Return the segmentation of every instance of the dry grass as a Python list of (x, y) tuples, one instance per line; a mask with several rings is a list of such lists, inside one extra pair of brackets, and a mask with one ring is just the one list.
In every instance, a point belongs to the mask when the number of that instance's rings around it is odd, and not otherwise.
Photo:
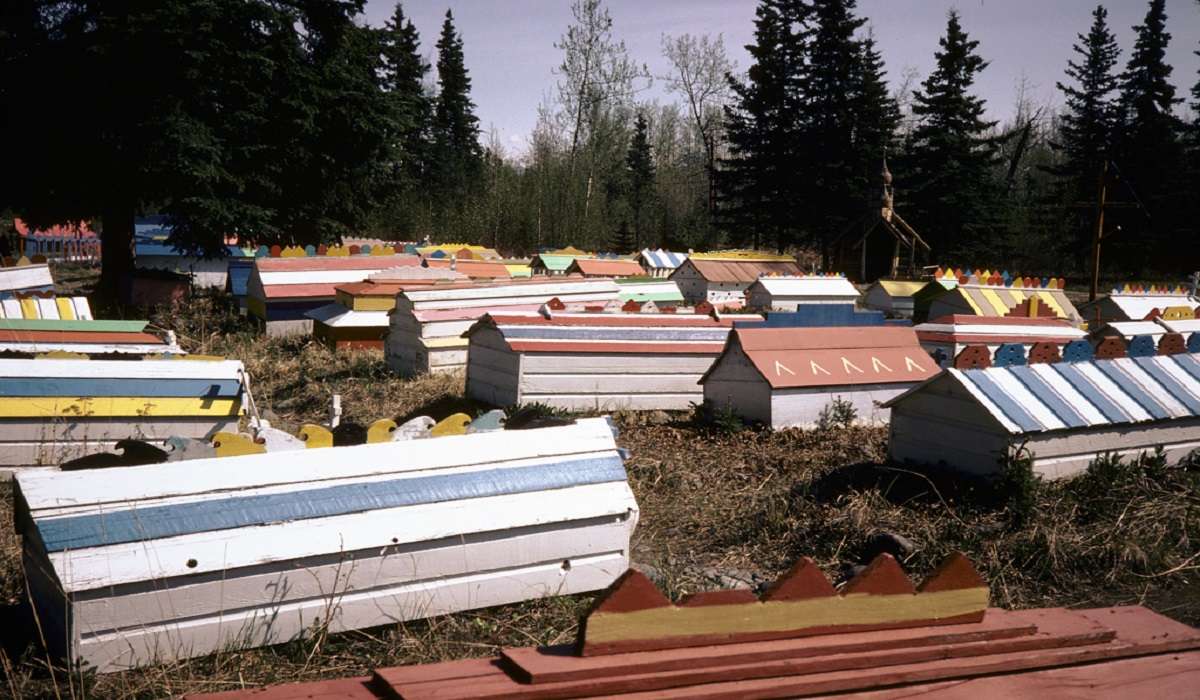
[[(1200, 470), (1146, 465), (1113, 469), (1095, 476), (1038, 487), (1032, 517), (1019, 525), (1005, 506), (1005, 495), (982, 485), (882, 466), (887, 431), (867, 429), (718, 433), (694, 425), (678, 414), (669, 425), (648, 425), (640, 416), (622, 416), (619, 442), (634, 454), (627, 468), (642, 511), (632, 558), (658, 576), (671, 595), (718, 586), (713, 573), (724, 573), (753, 582), (770, 580), (799, 555), (813, 556), (833, 578), (863, 558), (870, 536), (883, 530), (907, 536), (917, 547), (905, 563), (916, 576), (953, 548), (965, 551), (991, 582), (995, 603), (1012, 607), (1141, 603), (1186, 622), (1200, 625)], [(372, 667), (488, 655), (501, 646), (558, 643), (570, 639), (589, 595), (528, 602), (381, 628), (312, 638), (270, 648), (227, 652), (150, 669), (86, 677), (51, 671), (35, 646), (7, 650), (15, 667), (1, 687), (17, 697), (147, 698), (364, 673)], [(309, 341), (264, 339), (247, 332), (212, 299), (200, 299), (184, 313), (155, 317), (156, 323), (175, 328), (189, 349), (241, 357), (250, 369), (259, 406), (275, 413), (282, 428), (325, 419), (331, 393), (341, 393), (346, 417), (361, 422), (427, 410), (439, 417), (459, 408), (473, 408), (461, 398), (461, 380), (439, 376), (407, 381), (388, 375), (378, 353), (335, 354)], [(23, 592), (14, 534), (5, 526), (0, 537), (0, 590), (14, 620)], [(0, 518), (11, 520), (11, 497), (4, 487)]]

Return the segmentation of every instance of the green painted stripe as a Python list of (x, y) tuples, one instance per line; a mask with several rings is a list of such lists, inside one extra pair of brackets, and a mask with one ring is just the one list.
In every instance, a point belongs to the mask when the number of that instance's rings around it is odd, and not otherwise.
[(92, 332), (143, 332), (149, 322), (144, 320), (127, 321), (123, 320), (63, 320), (41, 319), (0, 319), (0, 330), (29, 331), (69, 331)]

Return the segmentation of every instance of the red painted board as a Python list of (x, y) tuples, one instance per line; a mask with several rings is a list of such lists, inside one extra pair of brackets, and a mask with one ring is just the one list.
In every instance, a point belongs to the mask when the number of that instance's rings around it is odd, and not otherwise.
[(943, 627), (927, 627), (842, 634), (806, 638), (584, 657), (573, 655), (574, 644), (557, 647), (506, 649), (501, 654), (510, 672), (519, 680), (530, 683), (545, 683), (618, 674), (644, 673), (768, 661), (790, 658), (806, 658), (826, 655), (1008, 639), (1032, 635), (1037, 631), (1036, 625), (1021, 616), (1002, 610), (989, 610), (983, 622)]
[(468, 698), (504, 698), (510, 700), (549, 700), (678, 688), (751, 679), (766, 679), (829, 674), (834, 671), (885, 673), (888, 667), (921, 664), (934, 664), (947, 660), (1002, 657), (1035, 658), (1057, 654), (1060, 649), (1107, 647), (1113, 635), (1111, 631), (1079, 615), (1063, 610), (1050, 610), (1036, 616), (1039, 630), (1036, 634), (1011, 639), (841, 654), (827, 656), (763, 661), (713, 667), (698, 667), (672, 671), (608, 676), (552, 683), (523, 684), (503, 672), (473, 678), (469, 684), (458, 679), (400, 684), (378, 672), (400, 697), (410, 700), (464, 700)]
[(161, 338), (149, 333), (104, 331), (99, 332), (79, 331), (37, 331), (15, 330), (0, 330), (0, 342), (20, 343), (25, 342), (91, 343), (104, 344), (165, 344)]
[[(725, 346), (721, 343), (696, 342), (692, 343), (681, 343), (613, 342), (601, 342), (550, 340), (544, 341), (514, 340), (509, 342), (510, 348), (516, 352), (535, 353), (539, 352), (552, 353), (599, 353), (603, 354), (630, 353), (651, 355), (662, 354), (670, 354), (719, 355)], [(925, 363), (932, 364), (932, 360)]]
[(420, 265), (421, 259), (414, 255), (394, 255), (390, 256), (337, 257), (333, 256), (292, 258), (257, 258), (256, 265), (260, 271), (271, 272), (320, 271), (347, 270), (379, 270), (408, 265)]
[(434, 681), (452, 681), (456, 682), (499, 674), (503, 675), (499, 660), (492, 658), (476, 658), (430, 664), (379, 668), (374, 670), (372, 678), (379, 687), (393, 687), (405, 684), (416, 684)]
[(372, 691), (368, 684), (370, 677), (351, 678), (287, 684), (200, 694), (191, 694), (184, 696), (184, 700), (377, 700), (381, 696)]
[[(1116, 659), (1200, 649), (1200, 632), (1138, 606), (1131, 606), (1132, 610), (1108, 609), (1080, 612), (1081, 616), (1102, 619), (1111, 624), (1118, 638), (1109, 643), (1036, 652), (1015, 652), (976, 657), (952, 658), (880, 668), (838, 671), (801, 676), (765, 678), (642, 691), (621, 695), (627, 700), (667, 700), (679, 698), (703, 700), (746, 700), (819, 696), (833, 693), (926, 683), (954, 679), (973, 679), (984, 675), (1009, 674), (1085, 664), (1100, 664)], [(1165, 636), (1155, 640), (1155, 629)], [(1115, 697), (1132, 697), (1118, 693)]]
[(890, 347), (804, 350), (746, 350), (747, 355), (761, 374), (773, 388), (875, 384), (922, 381), (934, 375), (940, 369), (925, 351), (915, 343), (908, 348)]
[(1045, 698), (1056, 700), (1129, 700), (1133, 698), (1156, 698), (1169, 699), (1195, 697), (1200, 686), (1200, 652), (1186, 652), (1115, 660), (1093, 664), (1036, 671), (905, 686), (881, 690), (821, 697), (835, 697), (839, 700), (1016, 700)]

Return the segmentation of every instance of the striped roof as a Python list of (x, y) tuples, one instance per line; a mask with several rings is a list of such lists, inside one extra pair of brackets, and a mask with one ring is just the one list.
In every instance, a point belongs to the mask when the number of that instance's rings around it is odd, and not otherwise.
[[(1200, 357), (1194, 353), (1133, 358), (1011, 366), (967, 370), (947, 369), (945, 374), (958, 383), (1011, 434), (1139, 423), (1160, 420), (1200, 417)], [(889, 401), (885, 406), (893, 405), (922, 390), (927, 383)]]
[(935, 375), (938, 367), (920, 346), (912, 329), (892, 326), (846, 328), (738, 328), (729, 340), (726, 353), (742, 352), (773, 389), (788, 388), (917, 382)]
[(30, 296), (26, 297), (0, 300), (0, 318), (5, 319), (85, 320), (93, 319), (87, 297), (42, 297)]
[(760, 290), (774, 297), (841, 297), (853, 303), (859, 296), (859, 290), (845, 277), (820, 275), (822, 276), (780, 276), (759, 278), (750, 288), (747, 293), (755, 293)]
[(1049, 288), (1022, 288), (1013, 286), (960, 284), (955, 288), (936, 298), (930, 306), (930, 314), (935, 314), (944, 306), (963, 306), (965, 311), (968, 307), (975, 315), (994, 317), (1005, 316), (1017, 305), (1029, 298), (1035, 297), (1049, 308), (1057, 317), (1066, 319), (1076, 324), (1082, 323), (1083, 319), (1061, 289)]
[(917, 325), (913, 328), (922, 343), (965, 342), (985, 344), (1051, 342), (1061, 344), (1084, 338), (1087, 333), (1076, 328), (1064, 319), (1051, 318), (1005, 317), (976, 316), (957, 314), (941, 317), (932, 321)]
[(660, 269), (673, 269), (678, 267), (682, 262), (688, 258), (688, 254), (667, 251), (660, 248), (656, 250), (644, 249), (639, 253), (639, 259), (645, 267)]
[(803, 272), (797, 263), (787, 260), (707, 259), (693, 255), (672, 274), (676, 274), (690, 264), (701, 277), (710, 282), (736, 282), (753, 283), (765, 274), (799, 275)]
[(538, 312), (486, 314), (466, 335), (482, 327), (491, 327), (499, 331), (510, 348), (516, 352), (662, 354), (719, 354), (733, 325), (734, 318), (718, 319), (703, 315), (573, 313), (556, 313), (548, 317)]

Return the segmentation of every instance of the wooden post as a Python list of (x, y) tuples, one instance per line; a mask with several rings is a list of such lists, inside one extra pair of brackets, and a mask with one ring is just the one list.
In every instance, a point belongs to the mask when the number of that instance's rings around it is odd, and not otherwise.
[(1100, 254), (1103, 231), (1104, 214), (1106, 198), (1106, 185), (1108, 166), (1108, 162), (1106, 158), (1103, 162), (1099, 178), (1097, 208), (1097, 219), (1092, 248), (1092, 273), (1089, 291), (1089, 301), (1095, 301), (1098, 293), (1098, 286), (1100, 267)]

